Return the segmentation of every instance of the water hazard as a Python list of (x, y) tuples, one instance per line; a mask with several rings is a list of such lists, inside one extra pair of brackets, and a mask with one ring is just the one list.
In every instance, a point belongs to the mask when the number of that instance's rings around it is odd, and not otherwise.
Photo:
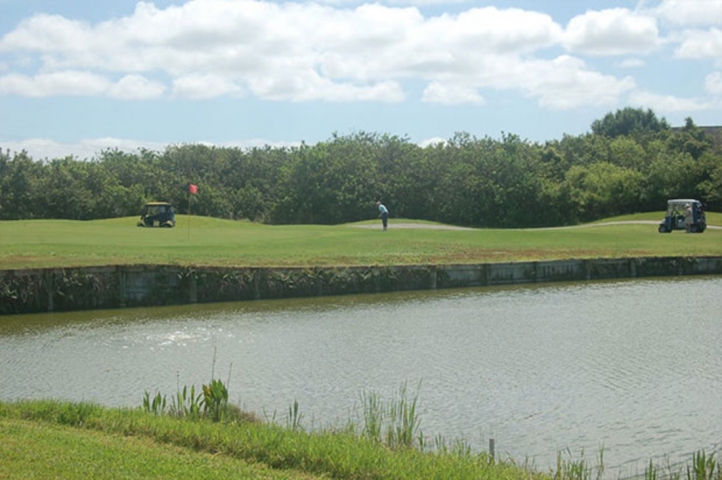
[(298, 401), (306, 429), (346, 423), (359, 418), (362, 392), (375, 392), (388, 401), (395, 399), (402, 384), (419, 397), (422, 432), (431, 439), (439, 434), (449, 441), (464, 439), (476, 450), (486, 449), (489, 438), (495, 438), (497, 453), (546, 471), (561, 450), (578, 459), (582, 451), (593, 462), (602, 448), (607, 469), (624, 476), (641, 472), (652, 457), (663, 464), (684, 460), (695, 450), (720, 451), (722, 439), (722, 277), (686, 278), (406, 293), (115, 311), (0, 317), (0, 399), (51, 398), (92, 401), (113, 406), (139, 406), (144, 392), (174, 394), (179, 385), (202, 385), (214, 377), (228, 380), (232, 398), (244, 408), (282, 420), (293, 401)]

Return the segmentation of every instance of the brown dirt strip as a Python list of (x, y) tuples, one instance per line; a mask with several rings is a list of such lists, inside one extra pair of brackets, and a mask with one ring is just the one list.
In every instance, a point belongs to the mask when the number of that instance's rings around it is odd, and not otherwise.
[[(653, 220), (641, 220), (639, 221), (628, 221), (608, 222), (569, 226), (518, 229), (521, 230), (550, 230), (580, 228), (588, 228), (612, 225), (638, 224), (647, 225), (657, 225), (661, 222)], [(455, 226), (451, 225), (442, 225), (418, 223), (393, 223), (389, 222), (389, 229), (421, 229), (444, 230), (482, 230), (476, 228)], [(382, 224), (367, 224), (365, 225), (352, 225), (353, 228), (362, 228), (378, 230), (382, 228)], [(708, 225), (707, 228), (718, 230), (722, 229), (722, 226), (718, 226)]]

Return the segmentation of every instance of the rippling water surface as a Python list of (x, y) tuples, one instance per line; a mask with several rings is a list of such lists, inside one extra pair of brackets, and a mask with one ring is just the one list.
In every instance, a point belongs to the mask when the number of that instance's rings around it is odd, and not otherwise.
[(132, 310), (0, 317), (0, 399), (53, 398), (93, 401), (112, 406), (140, 406), (144, 391), (173, 394), (178, 386), (207, 383), (212, 375), (229, 381), (232, 399), (247, 409), (283, 419), (293, 401), (298, 400), (306, 427), (337, 425), (358, 417), (362, 392), (375, 392), (390, 402), (405, 382), (412, 394), (418, 390), (422, 431), (431, 439), (438, 434), (449, 440), (465, 439), (477, 450), (486, 448), (489, 437), (496, 440), (497, 452), (545, 470), (554, 462), (557, 452), (569, 449), (574, 459), (584, 450), (591, 461), (603, 447), (606, 468), (626, 474), (638, 473), (651, 458), (674, 462), (699, 449), (720, 450), (722, 443), (722, 277), (682, 279), (646, 280), (324, 298)]

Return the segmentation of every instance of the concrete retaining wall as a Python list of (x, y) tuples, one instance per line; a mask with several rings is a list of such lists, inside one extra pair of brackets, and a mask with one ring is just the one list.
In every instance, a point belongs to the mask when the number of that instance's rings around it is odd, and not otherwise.
[(620, 259), (594, 259), (482, 264), (305, 268), (226, 268), (162, 266), (118, 266), (59, 269), (0, 270), (0, 314), (77, 310), (264, 299), (462, 287), (504, 285), (538, 282), (579, 281), (602, 279), (689, 275), (722, 275), (722, 257), (643, 257)]

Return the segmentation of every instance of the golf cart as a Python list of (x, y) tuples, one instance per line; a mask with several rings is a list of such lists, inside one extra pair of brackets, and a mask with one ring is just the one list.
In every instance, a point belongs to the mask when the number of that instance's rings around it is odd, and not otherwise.
[(685, 210), (688, 206), (691, 208), (693, 221), (690, 228), (690, 233), (702, 233), (706, 228), (706, 217), (701, 202), (693, 199), (672, 199), (668, 201), (668, 206), (665, 218), (659, 225), (658, 230), (661, 233), (669, 233), (675, 230), (686, 230), (685, 219)]
[(149, 202), (144, 206), (139, 220), (136, 226), (143, 227), (160, 227), (171, 228), (176, 225), (174, 209), (170, 203), (164, 202)]

